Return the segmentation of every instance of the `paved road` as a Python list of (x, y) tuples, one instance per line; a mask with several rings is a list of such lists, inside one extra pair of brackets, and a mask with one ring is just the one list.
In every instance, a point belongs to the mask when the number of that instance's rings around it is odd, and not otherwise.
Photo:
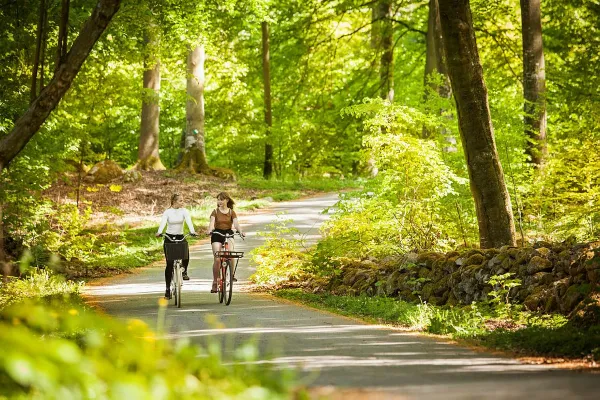
[[(567, 371), (541, 365), (527, 365), (511, 359), (476, 352), (438, 340), (380, 326), (368, 325), (346, 318), (296, 305), (265, 295), (243, 292), (253, 269), (244, 258), (238, 270), (238, 281), (230, 307), (219, 304), (216, 295), (209, 293), (211, 279), (209, 243), (205, 242), (191, 249), (190, 280), (184, 287), (183, 308), (177, 309), (172, 304), (168, 307), (166, 324), (169, 328), (169, 336), (175, 339), (185, 338), (199, 344), (206, 344), (207, 340), (220, 340), (226, 353), (225, 357), (231, 357), (241, 343), (251, 340), (257, 342), (261, 356), (259, 362), (299, 368), (304, 383), (318, 387), (362, 388), (363, 398), (384, 399), (600, 399), (600, 374)], [(115, 278), (101, 286), (92, 286), (86, 289), (91, 301), (119, 318), (140, 318), (155, 327), (157, 315), (157, 302), (164, 292), (164, 273), (162, 267), (147, 267), (137, 273)], [(308, 240), (318, 238), (318, 226), (328, 217), (320, 211), (335, 203), (337, 196), (328, 196), (279, 204), (270, 211), (240, 216), (244, 228), (249, 234), (245, 242), (238, 241), (236, 250), (249, 251), (263, 240), (255, 234), (274, 220), (277, 212), (286, 212), (285, 218), (291, 218)]]

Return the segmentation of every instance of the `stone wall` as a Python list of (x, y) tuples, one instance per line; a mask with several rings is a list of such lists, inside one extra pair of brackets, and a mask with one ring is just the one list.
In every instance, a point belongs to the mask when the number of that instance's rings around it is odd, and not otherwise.
[(438, 305), (469, 304), (474, 301), (485, 301), (493, 287), (487, 283), (491, 276), (513, 272), (511, 279), (521, 279), (521, 285), (510, 290), (509, 297), (512, 302), (524, 304), (527, 309), (568, 314), (582, 305), (582, 301), (600, 290), (600, 242), (582, 244), (537, 242), (534, 246), (517, 248), (508, 246), (498, 249), (475, 249), (442, 253), (429, 252), (417, 254), (413, 252), (401, 257), (380, 260), (363, 260), (341, 259), (339, 265), (341, 273), (328, 280), (313, 280), (310, 285), (317, 290), (324, 290), (339, 294), (360, 294), (393, 296), (409, 301), (424, 301)]

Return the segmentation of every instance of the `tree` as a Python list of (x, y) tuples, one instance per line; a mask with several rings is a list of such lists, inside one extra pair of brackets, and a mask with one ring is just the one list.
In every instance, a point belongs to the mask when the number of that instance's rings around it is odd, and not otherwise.
[(205, 120), (204, 97), (205, 73), (204, 69), (205, 57), (205, 49), (203, 44), (201, 44), (190, 50), (187, 59), (187, 90), (186, 113), (186, 130), (184, 148), (184, 154), (181, 162), (177, 168), (180, 169), (188, 169), (193, 172), (200, 172), (206, 174), (210, 173), (210, 169), (206, 158), (205, 147)]
[(270, 140), (272, 125), (271, 91), (270, 72), (269, 27), (268, 22), (263, 21), (261, 25), (262, 29), (262, 48), (263, 70), (264, 100), (264, 110), (266, 130), (265, 147), (265, 153), (263, 175), (265, 179), (270, 179), (273, 172), (273, 146)]
[(56, 66), (60, 65), (67, 52), (68, 44), (68, 24), (69, 20), (70, 0), (61, 0), (61, 14), (57, 46), (57, 59)]
[(506, 245), (515, 245), (515, 228), (510, 199), (505, 183), (502, 169), (496, 148), (487, 95), (473, 27), (469, 0), (439, 0), (440, 17), (444, 47), (450, 80), (456, 103), (460, 133), (468, 169), (471, 191), (474, 199), (479, 229), (480, 243), (481, 248), (499, 247)]
[(379, 35), (379, 50), (381, 51), (380, 66), (380, 97), (393, 103), (394, 97), (394, 52), (392, 14), (392, 0), (379, 0), (377, 6), (377, 14), (376, 18), (378, 27), (377, 31)]
[[(447, 69), (443, 54), (443, 45), (438, 4), (438, 0), (429, 0), (428, 27), (426, 41), (426, 53), (425, 78), (425, 84), (440, 96), (447, 98), (451, 97), (451, 89), (447, 74)], [(435, 73), (442, 75), (442, 82), (438, 83), (431, 75)], [(426, 98), (429, 93), (429, 91), (426, 91)]]
[(522, 21), (523, 69), (524, 115), (525, 134), (530, 139), (526, 151), (530, 157), (533, 164), (538, 166), (542, 164), (546, 153), (546, 111), (545, 88), (545, 65), (542, 35), (540, 0), (520, 0)]
[[(429, 0), (428, 15), (428, 26), (426, 40), (426, 60), (424, 76), (425, 92), (425, 99), (426, 103), (434, 93), (443, 98), (451, 98), (451, 88), (447, 73), (446, 63), (444, 59), (443, 50), (442, 33), (440, 23), (438, 0)], [(429, 137), (432, 133), (425, 126), (423, 129), (423, 137)], [(447, 140), (451, 140), (455, 142), (454, 138), (447, 138)], [(438, 110), (443, 113), (444, 109)], [(446, 149), (453, 149), (451, 146)]]
[[(120, 6), (121, 0), (99, 0), (91, 15), (84, 25), (73, 45), (61, 64), (57, 69), (48, 85), (44, 88), (22, 116), (16, 122), (11, 132), (0, 140), (0, 175), (10, 163), (24, 148), (58, 104), (69, 88), (94, 45), (108, 25)], [(4, 257), (4, 244), (2, 219), (0, 217), (0, 257)]]
[(144, 59), (143, 87), (140, 135), (140, 140), (138, 150), (138, 161), (136, 165), (136, 169), (147, 170), (164, 170), (165, 168), (160, 159), (159, 150), (159, 118), (160, 110), (159, 106), (160, 88), (160, 61), (156, 55), (158, 44), (156, 33), (152, 31), (155, 27), (151, 24), (146, 34), (146, 48), (147, 52)]
[(81, 31), (63, 62), (57, 69), (49, 84), (45, 87), (23, 115), (17, 120), (11, 132), (0, 140), (0, 172), (9, 165), (12, 159), (16, 157), (38, 130), (67, 91), (95, 43), (106, 28), (114, 15), (118, 11), (121, 0), (99, 0), (92, 14), (84, 25)]

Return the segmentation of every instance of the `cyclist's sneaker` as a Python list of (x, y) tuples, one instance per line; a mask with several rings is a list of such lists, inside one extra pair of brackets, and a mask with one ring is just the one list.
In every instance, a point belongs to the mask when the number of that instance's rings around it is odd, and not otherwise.
[(211, 293), (217, 293), (217, 285), (215, 284), (213, 284), (211, 289)]
[(169, 289), (168, 288), (165, 292), (165, 299), (171, 299), (171, 294)]
[(189, 276), (188, 276), (187, 272), (184, 271), (182, 274), (183, 281), (184, 280), (190, 280)]

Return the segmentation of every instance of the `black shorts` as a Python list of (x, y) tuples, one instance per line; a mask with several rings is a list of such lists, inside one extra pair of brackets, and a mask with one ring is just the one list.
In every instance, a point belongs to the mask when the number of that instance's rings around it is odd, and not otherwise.
[[(225, 243), (225, 237), (222, 236), (218, 234), (213, 233), (211, 236), (211, 244), (217, 242), (223, 244)], [(229, 234), (233, 235), (233, 230), (229, 229), (230, 230), (215, 229), (214, 232), (218, 232), (224, 234)]]

